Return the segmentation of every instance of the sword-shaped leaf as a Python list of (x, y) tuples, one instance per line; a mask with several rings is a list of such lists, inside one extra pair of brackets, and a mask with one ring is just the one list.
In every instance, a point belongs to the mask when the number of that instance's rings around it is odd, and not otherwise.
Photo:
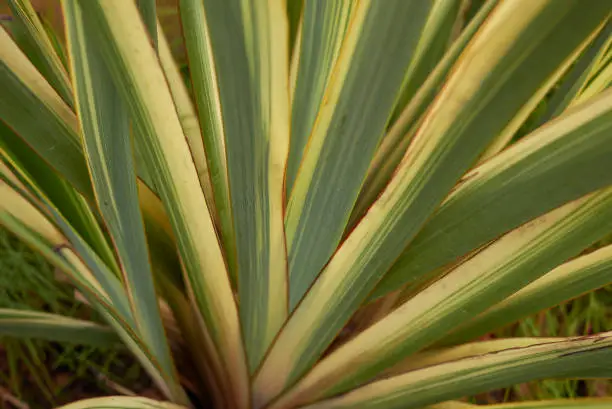
[(502, 327), (530, 315), (557, 305), (602, 287), (612, 282), (612, 246), (605, 247), (561, 265), (477, 317), (463, 324), (446, 337), (442, 342), (447, 345), (472, 339), (491, 331)]
[[(432, 4), (430, 0), (405, 1), (401, 0), (381, 1), (362, 1), (352, 4), (347, 28), (336, 62), (331, 71), (317, 113), (289, 198), (285, 220), (290, 280), (290, 308), (294, 309), (336, 249), (344, 231), (367, 170), (397, 99), (404, 75), (409, 65)], [(327, 69), (325, 64), (321, 64), (321, 72)], [(310, 61), (300, 59), (300, 65)], [(323, 75), (318, 81), (325, 79), (328, 75)], [(309, 130), (307, 125), (302, 132)]]
[(209, 172), (219, 230), (231, 278), (235, 287), (237, 283), (236, 239), (233, 225), (228, 176), (225, 135), (220, 99), (218, 79), (210, 41), (209, 27), (206, 19), (204, 5), (202, 0), (180, 0), (179, 6), (184, 33), (186, 49), (190, 64), (190, 72), (201, 132), (200, 140)]
[(612, 228), (612, 188), (607, 188), (567, 204), (510, 232), (458, 266), (385, 317), (327, 356), (279, 400), (294, 404), (314, 401), (322, 397), (337, 395), (372, 379), (401, 360), (440, 339), (458, 323), (468, 320), (509, 296), (606, 235)]
[(163, 327), (153, 277), (142, 216), (138, 203), (138, 192), (128, 112), (122, 101), (96, 43), (88, 33), (85, 27), (93, 23), (84, 18), (79, 3), (74, 0), (63, 0), (63, 7), (76, 103), (76, 109), (81, 129), (84, 149), (98, 206), (108, 229), (118, 256), (124, 284), (130, 305), (131, 312), (138, 332), (165, 373), (177, 400), (182, 390), (180, 386)]
[(156, 401), (148, 398), (136, 397), (117, 396), (113, 397), (109, 397), (86, 399), (59, 407), (56, 409), (188, 409), (184, 406), (178, 405), (173, 403)]
[[(273, 345), (254, 381), (254, 394), (257, 405), (264, 405), (300, 379), (317, 360), (417, 233), (429, 217), (490, 141), (548, 76), (600, 25), (606, 7), (597, 0), (593, 0), (585, 10), (583, 0), (560, 4), (555, 0), (536, 2), (522, 0), (501, 3), (465, 49), (447, 82), (432, 105), (394, 178), (366, 215), (342, 244), (289, 319)], [(316, 393), (309, 389), (312, 397), (335, 385), (331, 382), (318, 387)], [(353, 365), (350, 370), (343, 366), (344, 375), (349, 378), (349, 373), (357, 368)], [(360, 369), (372, 376), (367, 364)], [(333, 186), (345, 186), (336, 179)], [(321, 214), (334, 213), (325, 208)], [(390, 9), (388, 2), (384, 2), (386, 11)], [(570, 24), (574, 30), (565, 30)]]
[(30, 60), (53, 87), (67, 104), (74, 106), (71, 82), (60, 57), (57, 52), (47, 31), (40, 20), (34, 8), (29, 0), (9, 0), (9, 4), (15, 20), (11, 27), (13, 36), (21, 46), (23, 50), (28, 56)]
[(608, 91), (596, 99), (586, 102), (565, 114), (465, 175), (456, 188), (431, 218), (381, 281), (371, 296), (372, 299), (398, 289), (403, 285), (414, 281), (433, 270), (457, 259), (511, 229), (561, 205), (612, 182), (612, 174), (609, 170), (609, 163), (612, 152), (612, 92)]
[[(283, 219), (283, 184), (289, 141), (289, 118), (288, 23), (284, 2), (280, 0), (260, 1), (229, 0), (225, 2), (203, 0), (206, 23), (200, 30), (207, 29), (218, 83), (218, 99), (224, 124), (225, 149), (236, 251), (238, 292), (241, 320), (250, 371), (255, 370), (287, 315), (287, 268)], [(207, 36), (202, 33), (202, 45)]]
[[(414, 409), (445, 400), (471, 395), (523, 382), (551, 377), (559, 378), (606, 377), (612, 376), (612, 370), (605, 363), (612, 358), (612, 332), (580, 338), (573, 338), (557, 342), (549, 342), (527, 347), (504, 350), (467, 358), (409, 372), (398, 376), (372, 383), (340, 397), (316, 403), (304, 408), (311, 409), (335, 409), (359, 407), (365, 409)], [(549, 406), (546, 402), (532, 403), (523, 403), (490, 406), (495, 409), (576, 408), (586, 408), (609, 409), (611, 401), (597, 402), (583, 406), (571, 405), (571, 399), (567, 405)], [(489, 406), (476, 406), (473, 408), (489, 408)]]
[(56, 342), (62, 342), (107, 347), (115, 345), (119, 342), (119, 338), (114, 330), (108, 327), (92, 322), (44, 312), (9, 309), (0, 309), (0, 335), (13, 337), (43, 339)]
[(4, 29), (0, 26), (0, 88), (12, 98), (0, 98), (0, 118), (21, 137), (41, 156), (64, 177), (88, 200), (93, 199), (93, 192), (89, 178), (86, 163), (76, 131), (78, 123), (73, 112), (11, 39)]
[(101, 52), (112, 76), (114, 84), (120, 92), (136, 128), (135, 134), (139, 139), (146, 165), (155, 171), (153, 178), (169, 217), (177, 244), (189, 293), (209, 332), (229, 378), (232, 392), (231, 396), (237, 407), (245, 407), (247, 403), (248, 379), (236, 304), (234, 300), (224, 259), (193, 161), (185, 159), (190, 157), (189, 148), (167, 83), (154, 48), (149, 41), (146, 30), (134, 3), (121, 0), (112, 0), (101, 2), (79, 2), (84, 16), (90, 23), (84, 29)]
[(319, 110), (324, 94), (340, 52), (343, 41), (346, 37), (348, 25), (355, 2), (347, 0), (337, 1), (307, 1), (304, 5), (301, 27), (293, 64), (297, 71), (295, 75), (295, 89), (292, 95), (291, 136), (286, 175), (286, 192), (289, 197)]

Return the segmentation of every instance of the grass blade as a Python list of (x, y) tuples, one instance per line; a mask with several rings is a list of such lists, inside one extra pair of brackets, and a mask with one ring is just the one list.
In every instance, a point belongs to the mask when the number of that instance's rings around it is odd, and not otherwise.
[(609, 367), (603, 363), (612, 358), (612, 333), (607, 332), (599, 335), (570, 339), (558, 342), (550, 342), (523, 348), (510, 349), (463, 359), (418, 370), (370, 384), (337, 398), (320, 402), (305, 408), (312, 409), (334, 409), (359, 407), (365, 409), (383, 408), (388, 409), (414, 409), (441, 401), (478, 393), (523, 382), (551, 377), (559, 378), (602, 377), (610, 377), (612, 373)]
[(432, 3), (428, 0), (411, 1), (394, 0), (385, 2), (363, 1), (355, 4), (338, 59), (332, 71), (312, 130), (288, 202), (285, 221), (289, 259), (290, 287), (290, 309), (295, 308), (335, 250), (341, 238), (368, 167), (394, 105), (405, 72), (408, 67)]
[(145, 28), (133, 3), (120, 0), (80, 3), (85, 17), (92, 23), (84, 28), (105, 57), (115, 84), (122, 93), (124, 103), (129, 107), (132, 119), (137, 128), (136, 137), (146, 138), (140, 141), (147, 164), (156, 170), (154, 178), (172, 225), (190, 294), (204, 320), (231, 381), (232, 397), (237, 407), (245, 407), (247, 403), (247, 372), (237, 312), (223, 256), (193, 162), (184, 160), (190, 155), (169, 89), (155, 52), (148, 40)]
[(60, 315), (41, 312), (9, 309), (0, 309), (0, 335), (13, 337), (45, 339), (50, 341), (74, 343), (102, 347), (112, 346), (119, 342), (117, 334), (110, 328), (93, 322), (61, 316)]
[(138, 203), (138, 195), (130, 134), (129, 118), (101, 55), (90, 37), (86, 35), (84, 27), (88, 24), (83, 18), (80, 6), (74, 0), (63, 0), (63, 6), (76, 101), (76, 107), (83, 135), (83, 143), (98, 204), (119, 257), (124, 284), (137, 330), (165, 373), (175, 399), (179, 399), (183, 392), (178, 380), (160, 315), (142, 217)]
[(232, 214), (236, 243), (240, 313), (250, 371), (256, 368), (287, 315), (287, 289), (285, 240), (283, 227), (283, 180), (289, 141), (289, 122), (288, 23), (283, 1), (243, 1), (235, 0), (224, 2), (203, 0), (218, 81), (219, 100), (223, 118)]

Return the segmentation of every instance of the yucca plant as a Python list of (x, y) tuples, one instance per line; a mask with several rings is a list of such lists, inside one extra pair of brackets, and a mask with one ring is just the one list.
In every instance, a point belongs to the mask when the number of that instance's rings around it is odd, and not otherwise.
[[(10, 0), (14, 18), (0, 34), (0, 223), (49, 260), (70, 279), (83, 299), (107, 321), (103, 324), (32, 311), (0, 310), (0, 333), (80, 343), (122, 344), (133, 353), (169, 401), (164, 403), (133, 397), (102, 398), (74, 403), (70, 408), (162, 408), (197, 407), (273, 409), (306, 408), (474, 408), (460, 398), (538, 378), (612, 378), (612, 331), (575, 338), (515, 338), (478, 341), (484, 334), (612, 282), (612, 245), (584, 255), (582, 251), (612, 231), (612, 90), (606, 90), (612, 78), (611, 2), (604, 0), (489, 0), (480, 5), (454, 0), (183, 0), (178, 1), (190, 76), (186, 86), (159, 25), (153, 0), (62, 0), (66, 46), (42, 25), (29, 1)], [(612, 408), (612, 400), (606, 398), (494, 405), (499, 408)]]

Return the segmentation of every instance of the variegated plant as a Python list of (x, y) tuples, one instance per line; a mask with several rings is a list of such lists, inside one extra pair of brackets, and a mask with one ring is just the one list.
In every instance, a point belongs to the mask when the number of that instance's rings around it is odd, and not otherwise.
[[(102, 324), (48, 314), (0, 309), (0, 333), (81, 343), (124, 344), (144, 367), (171, 404), (124, 397), (77, 402), (69, 408), (162, 408), (197, 407), (273, 409), (306, 408), (476, 408), (458, 398), (538, 378), (612, 378), (612, 331), (578, 338), (526, 338), (477, 341), (483, 334), (612, 282), (612, 245), (584, 255), (583, 250), (612, 231), (612, 89), (612, 47), (609, 0), (488, 0), (478, 7), (462, 0), (209, 0), (179, 0), (180, 16), (189, 64), (189, 84), (185, 84), (158, 23), (154, 0), (62, 0), (66, 46), (42, 25), (29, 1), (10, 0), (14, 18), (0, 36), (0, 222), (67, 275), (81, 295), (107, 322)], [(612, 408), (611, 399), (492, 405), (496, 408)]]

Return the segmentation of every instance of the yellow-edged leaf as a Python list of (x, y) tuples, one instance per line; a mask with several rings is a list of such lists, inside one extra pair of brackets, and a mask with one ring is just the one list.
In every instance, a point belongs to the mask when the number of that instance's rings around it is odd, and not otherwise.
[[(560, 4), (554, 0), (537, 2), (521, 0), (500, 3), (466, 48), (445, 85), (431, 107), (394, 177), (380, 197), (336, 252), (281, 331), (255, 378), (254, 389), (256, 406), (263, 406), (296, 383), (314, 364), (441, 202), (490, 141), (531, 95), (532, 91), (560, 64), (599, 26), (604, 15), (605, 6), (596, 0), (591, 3), (586, 14), (583, 0)], [(314, 375), (324, 362), (340, 352), (340, 348), (314, 367), (308, 376), (317, 379), (316, 386), (305, 378), (294, 387), (301, 399), (313, 399), (328, 392), (346, 389), (354, 380), (350, 372), (360, 371), (365, 379), (359, 379), (358, 384), (374, 375), (379, 362), (376, 358), (365, 365), (337, 368), (339, 372), (330, 377)], [(337, 375), (347, 381), (335, 386)], [(383, 343), (377, 338), (377, 346), (387, 345), (390, 338)], [(568, 23), (575, 29), (570, 32), (564, 29)], [(375, 326), (363, 333), (376, 333)], [(328, 208), (319, 214), (333, 214)], [(519, 77), (523, 79), (518, 87), (516, 81)], [(334, 186), (341, 182), (334, 179)], [(327, 367), (320, 374), (331, 369)]]
[(193, 161), (185, 160), (190, 154), (170, 91), (155, 51), (148, 39), (146, 31), (135, 4), (119, 0), (101, 2), (80, 2), (83, 14), (91, 24), (85, 27), (86, 34), (91, 35), (93, 40), (104, 56), (114, 81), (130, 111), (130, 116), (133, 120), (147, 166), (155, 170), (153, 177), (170, 220), (176, 240), (189, 293), (205, 323), (225, 369), (236, 407), (247, 406), (247, 373), (236, 304), (234, 300), (224, 259)]
[[(284, 2), (280, 0), (260, 1), (229, 0), (225, 2), (203, 0), (207, 26), (199, 27), (199, 31), (207, 28), (218, 84), (218, 98), (223, 120), (231, 210), (236, 248), (238, 295), (240, 302), (240, 315), (250, 372), (255, 370), (287, 316), (287, 269), (283, 215), (283, 182), (289, 142), (289, 118), (288, 23)], [(202, 44), (206, 43), (206, 33), (202, 33)], [(203, 65), (211, 63), (204, 60)]]

